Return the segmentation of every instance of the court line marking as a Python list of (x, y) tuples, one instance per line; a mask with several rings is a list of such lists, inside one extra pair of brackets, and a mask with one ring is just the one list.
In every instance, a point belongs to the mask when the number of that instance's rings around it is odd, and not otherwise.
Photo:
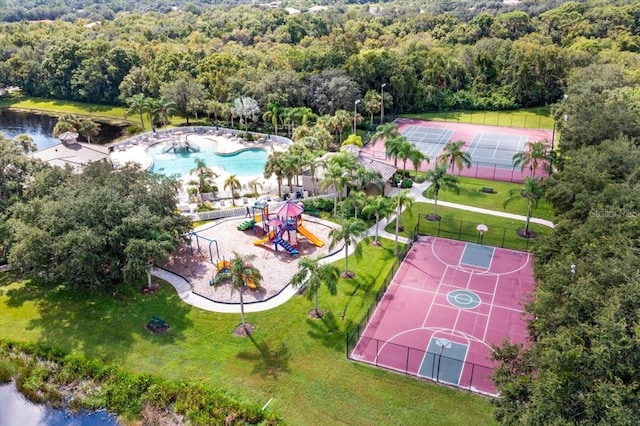
[[(483, 341), (486, 341), (486, 338), (487, 332), (489, 328), (489, 324), (491, 319), (491, 315), (493, 308), (493, 303), (495, 299), (495, 296), (496, 292), (494, 291), (490, 306), (489, 305), (489, 310), (487, 324), (486, 324), (483, 336)], [(497, 289), (499, 278), (500, 277), (496, 277), (495, 291)]]

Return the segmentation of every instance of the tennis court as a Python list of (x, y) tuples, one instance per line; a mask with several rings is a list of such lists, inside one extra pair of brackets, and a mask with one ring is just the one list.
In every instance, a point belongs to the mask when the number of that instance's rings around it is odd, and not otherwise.
[(467, 149), (474, 161), (485, 163), (493, 163), (498, 167), (511, 170), (513, 167), (513, 157), (516, 153), (525, 151), (525, 146), (529, 138), (528, 135), (488, 132), (477, 132)]
[(410, 125), (401, 129), (401, 134), (406, 137), (408, 141), (415, 144), (417, 148), (431, 159), (437, 157), (446, 144), (450, 139), (454, 131), (446, 128), (432, 128), (420, 125)]
[(351, 359), (489, 395), (498, 395), (491, 378), (494, 364), (491, 360), (491, 345), (499, 345), (506, 336), (513, 343), (526, 343), (528, 335), (522, 304), (533, 290), (532, 256), (527, 253), (434, 237), (421, 237), (414, 244), (380, 302), (350, 355)]

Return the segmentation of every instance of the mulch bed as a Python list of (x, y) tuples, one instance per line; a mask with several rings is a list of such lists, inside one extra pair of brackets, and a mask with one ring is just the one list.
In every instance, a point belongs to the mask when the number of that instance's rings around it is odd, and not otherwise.
[(249, 323), (245, 323), (245, 327), (241, 324), (236, 327), (233, 333), (234, 336), (241, 337), (246, 337), (250, 335), (255, 331), (255, 327), (253, 324)]
[(528, 231), (528, 232), (523, 228), (524, 229), (519, 229), (516, 231), (517, 235), (523, 238), (533, 239), (537, 238), (537, 233), (531, 230)]
[(147, 295), (151, 295), (156, 293), (159, 289), (161, 285), (157, 282), (153, 282), (152, 281), (151, 286), (144, 285), (140, 290), (141, 294)]
[(147, 330), (155, 334), (163, 334), (169, 331), (171, 329), (170, 328), (169, 324), (165, 324), (160, 326), (156, 325), (151, 322), (149, 322), (146, 326)]

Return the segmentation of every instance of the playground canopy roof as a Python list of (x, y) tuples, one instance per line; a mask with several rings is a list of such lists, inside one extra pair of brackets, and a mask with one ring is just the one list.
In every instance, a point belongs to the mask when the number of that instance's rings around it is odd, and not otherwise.
[(284, 218), (293, 218), (299, 216), (305, 210), (301, 206), (296, 203), (291, 201), (288, 201), (276, 210), (276, 216)]

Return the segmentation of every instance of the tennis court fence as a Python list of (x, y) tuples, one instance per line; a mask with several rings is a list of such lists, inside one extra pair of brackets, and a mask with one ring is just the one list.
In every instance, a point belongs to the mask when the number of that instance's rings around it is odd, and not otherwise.
[[(415, 348), (367, 337), (360, 337), (348, 353), (350, 359), (413, 376), (428, 379), (485, 395), (497, 396), (497, 391), (492, 379), (493, 367), (446, 356), (443, 352), (430, 352), (426, 350)], [(452, 382), (451, 371), (461, 372), (456, 380)]]
[[(471, 167), (460, 170), (456, 169), (456, 174), (459, 176), (470, 177), (515, 183), (523, 183), (526, 177), (530, 177), (531, 175), (528, 169), (522, 170), (519, 168), (505, 166), (504, 164), (473, 161)], [(536, 172), (535, 177), (548, 177), (548, 171), (543, 168), (539, 168)]]
[(517, 228), (510, 228), (492, 225), (487, 227), (488, 229), (481, 234), (478, 229), (479, 223), (475, 222), (446, 218), (442, 218), (437, 221), (433, 220), (429, 220), (425, 214), (419, 214), (417, 223), (414, 233), (417, 235), (426, 235), (447, 238), (462, 241), (515, 250), (528, 252), (532, 251), (536, 244), (537, 240), (533, 238), (525, 238), (521, 237), (516, 234)]

